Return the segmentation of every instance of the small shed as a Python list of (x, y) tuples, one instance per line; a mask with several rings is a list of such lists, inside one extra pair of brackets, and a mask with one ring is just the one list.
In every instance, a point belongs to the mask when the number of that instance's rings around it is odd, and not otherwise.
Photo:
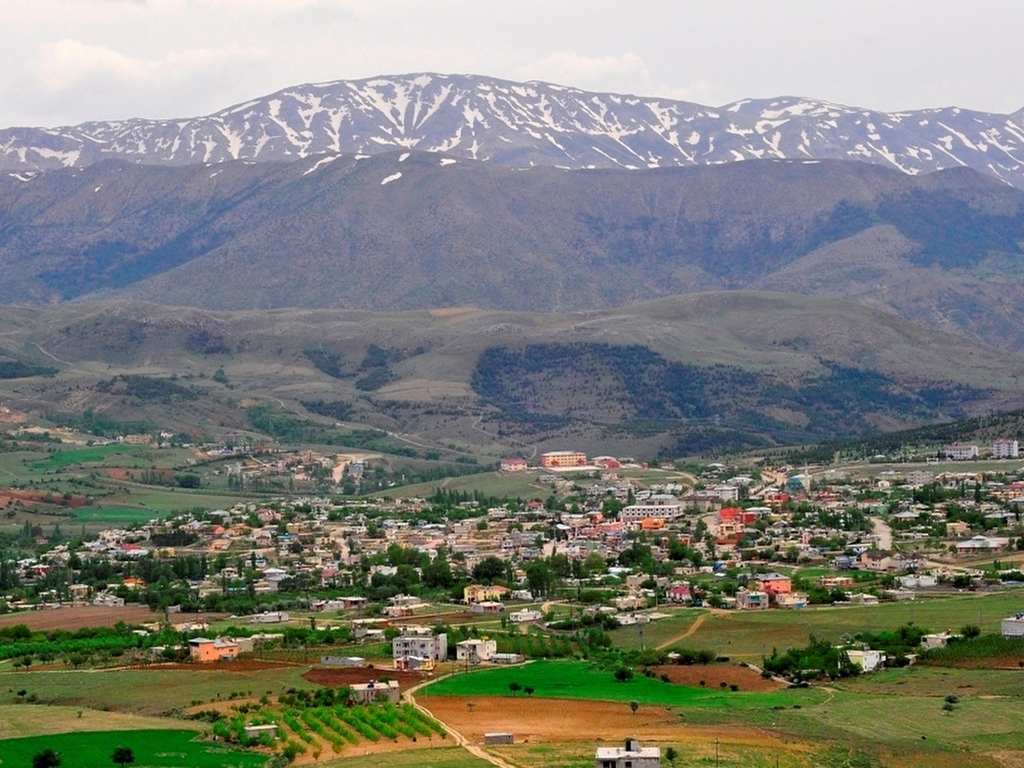
[(509, 732), (484, 733), (484, 741), (485, 745), (514, 744), (514, 735)]

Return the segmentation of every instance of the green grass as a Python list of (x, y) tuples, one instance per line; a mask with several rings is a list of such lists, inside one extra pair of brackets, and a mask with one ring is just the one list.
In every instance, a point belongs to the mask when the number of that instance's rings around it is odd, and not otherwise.
[(220, 744), (196, 740), (194, 731), (138, 730), (58, 734), (0, 741), (0, 750), (4, 765), (19, 766), (31, 766), (33, 755), (49, 747), (62, 754), (62, 768), (95, 768), (99, 766), (113, 765), (111, 755), (116, 747), (130, 747), (134, 753), (136, 766), (167, 768), (261, 768), (267, 760), (266, 755), (231, 750)]
[(637, 701), (644, 705), (682, 706), (721, 709), (761, 708), (774, 706), (811, 705), (821, 700), (825, 694), (814, 690), (786, 690), (770, 693), (714, 690), (670, 684), (638, 674), (630, 681), (622, 682), (615, 679), (612, 671), (584, 662), (538, 661), (524, 666), (485, 670), (445, 678), (422, 690), (420, 695), (481, 696), (511, 696), (508, 684), (514, 681), (524, 687), (532, 686), (537, 697), (597, 700), (624, 702)]
[(64, 450), (58, 450), (44, 459), (31, 465), (33, 469), (50, 470), (63, 468), (75, 464), (100, 464), (110, 457), (131, 454), (151, 454), (154, 449), (150, 447), (118, 444), (113, 445)]
[(909, 622), (935, 631), (956, 630), (966, 624), (977, 624), (986, 632), (998, 632), (1002, 618), (1020, 610), (1024, 600), (1024, 590), (1013, 590), (992, 595), (980, 596), (968, 594), (944, 598), (919, 600), (870, 606), (852, 606), (812, 608), (796, 611), (770, 610), (709, 615), (695, 634), (685, 641), (689, 647), (714, 649), (717, 654), (741, 660), (756, 661), (776, 647), (780, 650), (807, 645), (810, 634), (837, 641), (844, 635), (894, 629)]
[(403, 486), (390, 489), (390, 493), (400, 492), (404, 496), (430, 496), (439, 488), (455, 491), (465, 491), (472, 492), (477, 490), (488, 496), (516, 498), (544, 498), (550, 494), (550, 487), (541, 487), (535, 483), (536, 477), (535, 473), (500, 473), (494, 472), (477, 474)]
[(995, 696), (1019, 699), (1024, 696), (1024, 689), (1021, 685), (1023, 673), (1019, 670), (955, 669), (917, 665), (902, 668), (890, 669), (841, 681), (836, 686), (849, 693), (937, 697), (941, 698), (951, 693), (966, 697)]
[(74, 510), (74, 518), (75, 522), (92, 523), (106, 523), (112, 525), (144, 523), (159, 515), (152, 510), (126, 507), (81, 507)]
[[(669, 618), (661, 619), (645, 624), (618, 628), (610, 632), (614, 645), (621, 648), (640, 649), (642, 629), (642, 641), (645, 648), (654, 648), (659, 647), (686, 632), (701, 614), (709, 613), (702, 609), (682, 609), (659, 606), (659, 612), (671, 614)], [(695, 644), (695, 635), (671, 644), (693, 648), (700, 647), (711, 647)]]

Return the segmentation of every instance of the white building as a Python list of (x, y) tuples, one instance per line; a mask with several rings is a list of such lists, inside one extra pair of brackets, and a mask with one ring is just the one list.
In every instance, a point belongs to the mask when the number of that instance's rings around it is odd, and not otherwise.
[(1024, 637), (1024, 613), (1018, 613), (1012, 617), (1004, 618), (1001, 623), (1001, 633), (1003, 637)]
[(491, 660), (497, 652), (497, 644), (495, 640), (485, 639), (467, 639), (456, 644), (456, 657), (457, 661), (473, 664)]
[(684, 506), (675, 496), (668, 494), (655, 494), (637, 504), (627, 506), (621, 510), (619, 519), (625, 523), (631, 523), (640, 522), (648, 518), (660, 518), (666, 520), (674, 520), (683, 516), (685, 512)]
[(977, 457), (979, 453), (977, 445), (954, 444), (947, 446), (944, 450), (944, 454), (947, 459), (955, 461), (966, 461)]
[(432, 668), (434, 663), (446, 661), (448, 657), (447, 635), (443, 633), (435, 635), (429, 627), (415, 626), (408, 626), (402, 629), (402, 633), (393, 639), (393, 657), (396, 668)]
[(661, 762), (661, 752), (659, 747), (643, 747), (636, 738), (626, 738), (624, 747), (600, 747), (596, 750), (595, 761), (595, 768), (660, 768)]
[(881, 651), (868, 649), (847, 649), (846, 653), (851, 663), (859, 667), (863, 672), (868, 673), (883, 668), (887, 658), (885, 653)]
[(993, 457), (997, 459), (1013, 458), (1017, 458), (1019, 454), (1019, 446), (1017, 440), (1009, 439), (999, 439), (994, 441), (993, 448)]

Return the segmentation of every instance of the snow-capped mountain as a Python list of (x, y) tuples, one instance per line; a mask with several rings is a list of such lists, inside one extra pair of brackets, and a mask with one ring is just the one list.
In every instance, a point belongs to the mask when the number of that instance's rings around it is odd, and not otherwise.
[(513, 167), (552, 166), (571, 168), (649, 168), (723, 163), (749, 159), (850, 159), (892, 167), (912, 175), (965, 165), (1024, 189), (1024, 111), (1003, 115), (949, 108), (887, 113), (792, 97), (741, 101), (716, 108), (662, 98), (598, 93), (538, 82), (519, 83), (478, 76), (414, 74), (297, 86), (201, 118), (96, 122), (61, 128), (12, 128), (0, 130), (0, 170), (18, 173), (91, 164), (111, 155), (147, 164), (178, 165), (232, 160), (279, 161), (321, 153), (374, 154), (401, 149), (441, 152)]

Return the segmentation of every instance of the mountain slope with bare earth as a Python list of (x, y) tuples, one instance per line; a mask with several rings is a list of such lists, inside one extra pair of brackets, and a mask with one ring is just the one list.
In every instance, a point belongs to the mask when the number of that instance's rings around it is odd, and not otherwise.
[(889, 307), (905, 317), (1007, 350), (1024, 350), (1024, 331), (1017, 321), (1024, 310), (1024, 194), (964, 169), (915, 178), (862, 163), (765, 161), (723, 166), (635, 171), (513, 170), (420, 152), (364, 158), (328, 156), (281, 164), (155, 167), (106, 162), (81, 170), (51, 171), (26, 181), (0, 176), (0, 303), (37, 303), (127, 297), (160, 303), (221, 309), (327, 307), (391, 310), (472, 305), (488, 309), (553, 312), (611, 308), (662, 296), (725, 289), (757, 289), (837, 296)]
[[(337, 421), (374, 427), (398, 435), (390, 441), (422, 456), (454, 445), (485, 457), (575, 446), (591, 451), (672, 455), (861, 435), (1012, 408), (1024, 404), (1024, 389), (1016, 359), (906, 321), (894, 314), (843, 301), (771, 293), (721, 292), (665, 299), (602, 312), (554, 315), (458, 309), (389, 313), (331, 310), (219, 312), (136, 303), (72, 304), (37, 310), (0, 310), (0, 358), (59, 369), (56, 375), (0, 380), (0, 400), (19, 409), (55, 416), (88, 411), (121, 420), (144, 420), (166, 429), (267, 430), (267, 413), (296, 414), (322, 426), (307, 434), (329, 434)], [(262, 406), (261, 421), (253, 421), (253, 406)]]

